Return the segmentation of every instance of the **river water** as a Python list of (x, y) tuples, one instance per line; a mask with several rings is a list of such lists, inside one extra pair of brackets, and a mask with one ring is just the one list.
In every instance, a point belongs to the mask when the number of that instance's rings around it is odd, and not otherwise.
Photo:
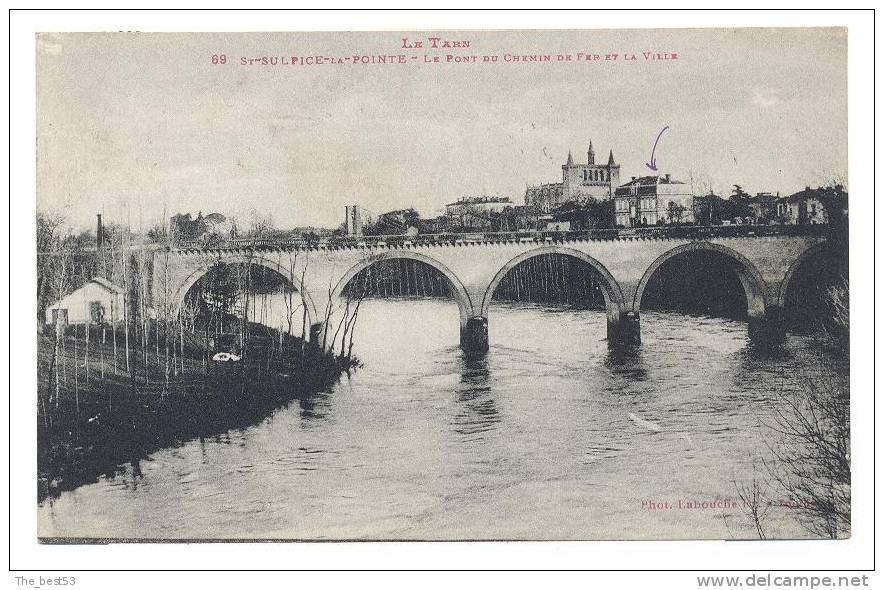
[[(806, 387), (807, 379), (846, 381), (807, 336), (790, 335), (781, 355), (760, 353), (749, 342), (745, 322), (652, 312), (642, 313), (642, 345), (636, 352), (612, 353), (606, 345), (604, 312), (552, 309), (529, 305), (495, 304), (489, 313), (490, 351), (483, 360), (466, 360), (458, 346), (458, 311), (453, 301), (425, 300), (366, 300), (360, 315), (355, 350), (364, 365), (329, 390), (279, 409), (258, 425), (156, 452), (141, 463), (139, 476), (128, 465), (121, 473), (48, 500), (37, 508), (40, 536), (175, 539), (619, 539), (754, 538), (743, 510), (726, 505), (738, 501), (735, 483), (753, 477), (753, 461), (766, 454), (771, 437), (770, 414), (783, 393)], [(806, 537), (788, 508), (775, 508), (770, 516), (769, 537)], [(688, 508), (687, 501), (715, 503), (714, 507)], [(651, 508), (668, 501), (671, 509)]]

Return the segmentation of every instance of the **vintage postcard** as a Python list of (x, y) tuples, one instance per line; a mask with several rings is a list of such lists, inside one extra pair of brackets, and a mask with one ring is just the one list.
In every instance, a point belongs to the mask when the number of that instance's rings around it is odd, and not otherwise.
[(843, 539), (851, 536), (847, 127), (847, 30), (843, 28), (187, 33), (40, 33), (35, 37), (37, 97), (37, 519), (42, 542), (212, 540), (502, 540)]

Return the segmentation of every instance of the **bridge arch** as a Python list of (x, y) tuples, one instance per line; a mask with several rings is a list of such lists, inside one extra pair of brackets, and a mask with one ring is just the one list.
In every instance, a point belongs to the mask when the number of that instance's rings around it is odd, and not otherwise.
[(462, 326), (473, 314), (473, 304), (468, 292), (459, 278), (444, 264), (429, 256), (409, 250), (397, 250), (375, 254), (362, 260), (350, 268), (338, 282), (331, 294), (331, 300), (335, 301), (342, 296), (344, 290), (352, 279), (360, 272), (381, 261), (400, 259), (408, 259), (421, 262), (433, 268), (441, 274), (446, 280), (458, 305)]
[(578, 250), (558, 245), (548, 245), (529, 250), (515, 257), (505, 264), (495, 275), (485, 292), (482, 303), (481, 312), (482, 317), (488, 317), (488, 312), (494, 292), (508, 272), (524, 261), (537, 256), (552, 254), (557, 254), (571, 257), (579, 260), (591, 266), (602, 279), (600, 282), (607, 312), (609, 319), (616, 320), (624, 309), (624, 297), (620, 286), (604, 265), (594, 258)]
[(831, 248), (830, 244), (824, 241), (810, 246), (801, 253), (792, 263), (787, 270), (779, 286), (776, 303), (777, 307), (781, 309), (785, 308), (787, 293), (796, 273), (806, 261), (818, 256)]
[(759, 318), (764, 316), (768, 305), (765, 293), (765, 282), (755, 265), (739, 252), (725, 246), (715, 243), (703, 241), (698, 241), (678, 246), (667, 251), (654, 260), (644, 273), (637, 287), (632, 304), (632, 308), (636, 313), (640, 312), (641, 303), (644, 292), (650, 280), (660, 267), (669, 260), (677, 256), (699, 251), (709, 251), (723, 255), (735, 263), (733, 268), (743, 288), (745, 294), (750, 318)]
[(303, 290), (300, 280), (291, 273), (290, 269), (284, 267), (272, 260), (259, 256), (240, 255), (226, 255), (222, 258), (203, 261), (197, 269), (192, 272), (182, 281), (174, 292), (172, 302), (172, 316), (177, 316), (188, 292), (196, 283), (207, 274), (216, 263), (221, 262), (225, 264), (246, 264), (259, 265), (277, 273), (296, 289), (306, 304), (308, 320), (311, 326), (316, 322), (317, 314), (314, 302), (307, 291)]

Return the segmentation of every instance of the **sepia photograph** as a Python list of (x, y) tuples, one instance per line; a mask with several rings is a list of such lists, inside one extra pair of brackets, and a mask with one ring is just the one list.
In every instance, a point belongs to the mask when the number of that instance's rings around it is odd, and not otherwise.
[(52, 544), (148, 541), (471, 541), (848, 539), (852, 536), (847, 27), (436, 30), (289, 32), (39, 32), (36, 36), (36, 392), (36, 477), (32, 485), (39, 543)]

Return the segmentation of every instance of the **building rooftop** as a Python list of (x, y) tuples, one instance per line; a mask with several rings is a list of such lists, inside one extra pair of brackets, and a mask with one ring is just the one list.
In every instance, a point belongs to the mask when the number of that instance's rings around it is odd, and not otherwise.
[(634, 177), (629, 181), (620, 186), (642, 185), (669, 184), (685, 184), (684, 182), (673, 179), (668, 173), (664, 175), (653, 175), (638, 177)]
[(107, 290), (116, 293), (122, 293), (123, 291), (122, 287), (118, 286), (117, 285), (102, 277), (95, 277), (88, 282), (93, 282), (101, 286)]
[(451, 206), (463, 204), (479, 204), (502, 203), (511, 203), (510, 197), (492, 197), (482, 196), (480, 197), (463, 197), (459, 200), (448, 204), (445, 206)]
[(835, 196), (839, 194), (844, 194), (844, 190), (842, 186), (839, 185), (834, 187), (820, 187), (813, 189), (808, 186), (803, 190), (786, 197), (786, 201), (793, 202), (809, 198), (824, 199)]

